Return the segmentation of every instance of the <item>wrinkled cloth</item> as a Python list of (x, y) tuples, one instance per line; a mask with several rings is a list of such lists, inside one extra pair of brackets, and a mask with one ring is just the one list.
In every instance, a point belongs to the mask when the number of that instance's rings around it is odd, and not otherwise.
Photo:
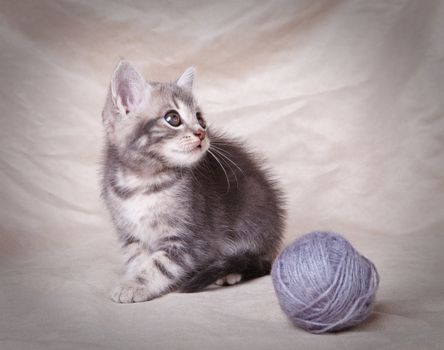
[[(1, 350), (58, 349), (442, 349), (444, 342), (444, 115), (444, 1), (399, 0), (395, 1), (178, 1), (0, 1), (0, 346)], [(355, 248), (374, 262), (381, 276), (375, 312), (364, 325), (339, 334), (316, 336), (293, 327), (280, 309), (269, 276), (232, 287), (191, 294), (174, 293), (144, 304), (118, 305), (109, 300), (109, 290), (122, 270), (119, 249), (109, 215), (100, 199), (100, 165), (103, 140), (101, 113), (112, 71), (121, 57), (129, 59), (150, 81), (174, 81), (189, 65), (197, 67), (195, 93), (211, 126), (243, 139), (254, 150), (264, 156), (287, 196), (288, 215), (285, 244), (312, 230), (335, 230), (351, 241)]]

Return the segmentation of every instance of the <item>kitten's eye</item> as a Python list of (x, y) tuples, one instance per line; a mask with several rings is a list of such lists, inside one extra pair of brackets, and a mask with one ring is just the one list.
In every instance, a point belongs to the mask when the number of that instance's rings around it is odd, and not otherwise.
[(164, 120), (172, 126), (175, 127), (177, 127), (181, 125), (181, 119), (179, 115), (176, 111), (170, 111), (164, 116)]
[(204, 129), (206, 128), (206, 123), (202, 116), (200, 112), (197, 112), (196, 115), (196, 117), (201, 127)]

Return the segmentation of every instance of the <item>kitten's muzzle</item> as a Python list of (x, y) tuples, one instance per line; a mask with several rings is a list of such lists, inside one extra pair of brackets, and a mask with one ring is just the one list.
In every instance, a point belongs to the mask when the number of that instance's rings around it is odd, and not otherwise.
[(199, 141), (203, 141), (204, 140), (206, 136), (206, 132), (203, 130), (198, 130), (194, 132), (194, 135), (198, 137), (201, 140)]

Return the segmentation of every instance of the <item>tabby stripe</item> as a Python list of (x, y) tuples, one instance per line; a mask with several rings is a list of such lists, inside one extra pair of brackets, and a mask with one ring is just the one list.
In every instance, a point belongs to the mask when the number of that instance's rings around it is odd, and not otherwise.
[(149, 145), (151, 146), (157, 143), (161, 143), (159, 142), (163, 141), (163, 137), (150, 137), (149, 140)]
[(177, 110), (179, 110), (179, 106), (175, 97), (176, 96), (172, 96), (172, 99), (173, 103)]
[(113, 191), (117, 196), (123, 199), (128, 199), (135, 195), (136, 194), (136, 190), (131, 190), (117, 185), (111, 181), (110, 184)]
[(169, 181), (166, 181), (162, 183), (149, 186), (143, 193), (144, 194), (150, 194), (159, 192), (171, 187), (177, 182), (177, 178), (175, 178)]
[(126, 264), (128, 264), (132, 261), (138, 256), (142, 253), (140, 252), (138, 252), (132, 256), (127, 260)]
[(123, 243), (122, 248), (125, 248), (134, 243), (140, 243), (140, 241), (139, 240), (132, 237), (127, 237), (126, 239), (125, 237), (125, 242)]
[(169, 236), (162, 239), (163, 244), (164, 243), (177, 243), (175, 242), (182, 243), (182, 242), (184, 243), (186, 242), (184, 238), (179, 236)]
[(165, 159), (161, 156), (151, 151), (147, 151), (141, 150), (140, 153), (147, 157), (155, 160), (161, 163), (165, 163)]
[(174, 276), (170, 271), (168, 271), (162, 263), (156, 259), (153, 259), (153, 262), (154, 264), (161, 273), (166, 277), (173, 280)]
[(194, 103), (192, 95), (188, 93), (181, 93), (175, 92), (173, 95), (173, 101), (175, 97), (176, 98), (180, 100), (182, 102), (187, 106), (189, 107), (193, 107)]
[(146, 281), (148, 280), (140, 276), (139, 275), (136, 279), (137, 282), (144, 285), (147, 284), (148, 281)]
[(184, 269), (190, 268), (184, 260), (184, 254), (183, 250), (172, 247), (170, 248), (161, 248), (166, 254), (169, 259), (176, 264)]

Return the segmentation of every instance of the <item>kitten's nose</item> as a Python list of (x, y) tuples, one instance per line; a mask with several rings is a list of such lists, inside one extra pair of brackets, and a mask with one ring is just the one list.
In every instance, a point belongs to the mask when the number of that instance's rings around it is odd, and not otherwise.
[(194, 135), (198, 137), (201, 141), (204, 140), (205, 136), (206, 136), (206, 132), (203, 130), (198, 130), (194, 132)]

